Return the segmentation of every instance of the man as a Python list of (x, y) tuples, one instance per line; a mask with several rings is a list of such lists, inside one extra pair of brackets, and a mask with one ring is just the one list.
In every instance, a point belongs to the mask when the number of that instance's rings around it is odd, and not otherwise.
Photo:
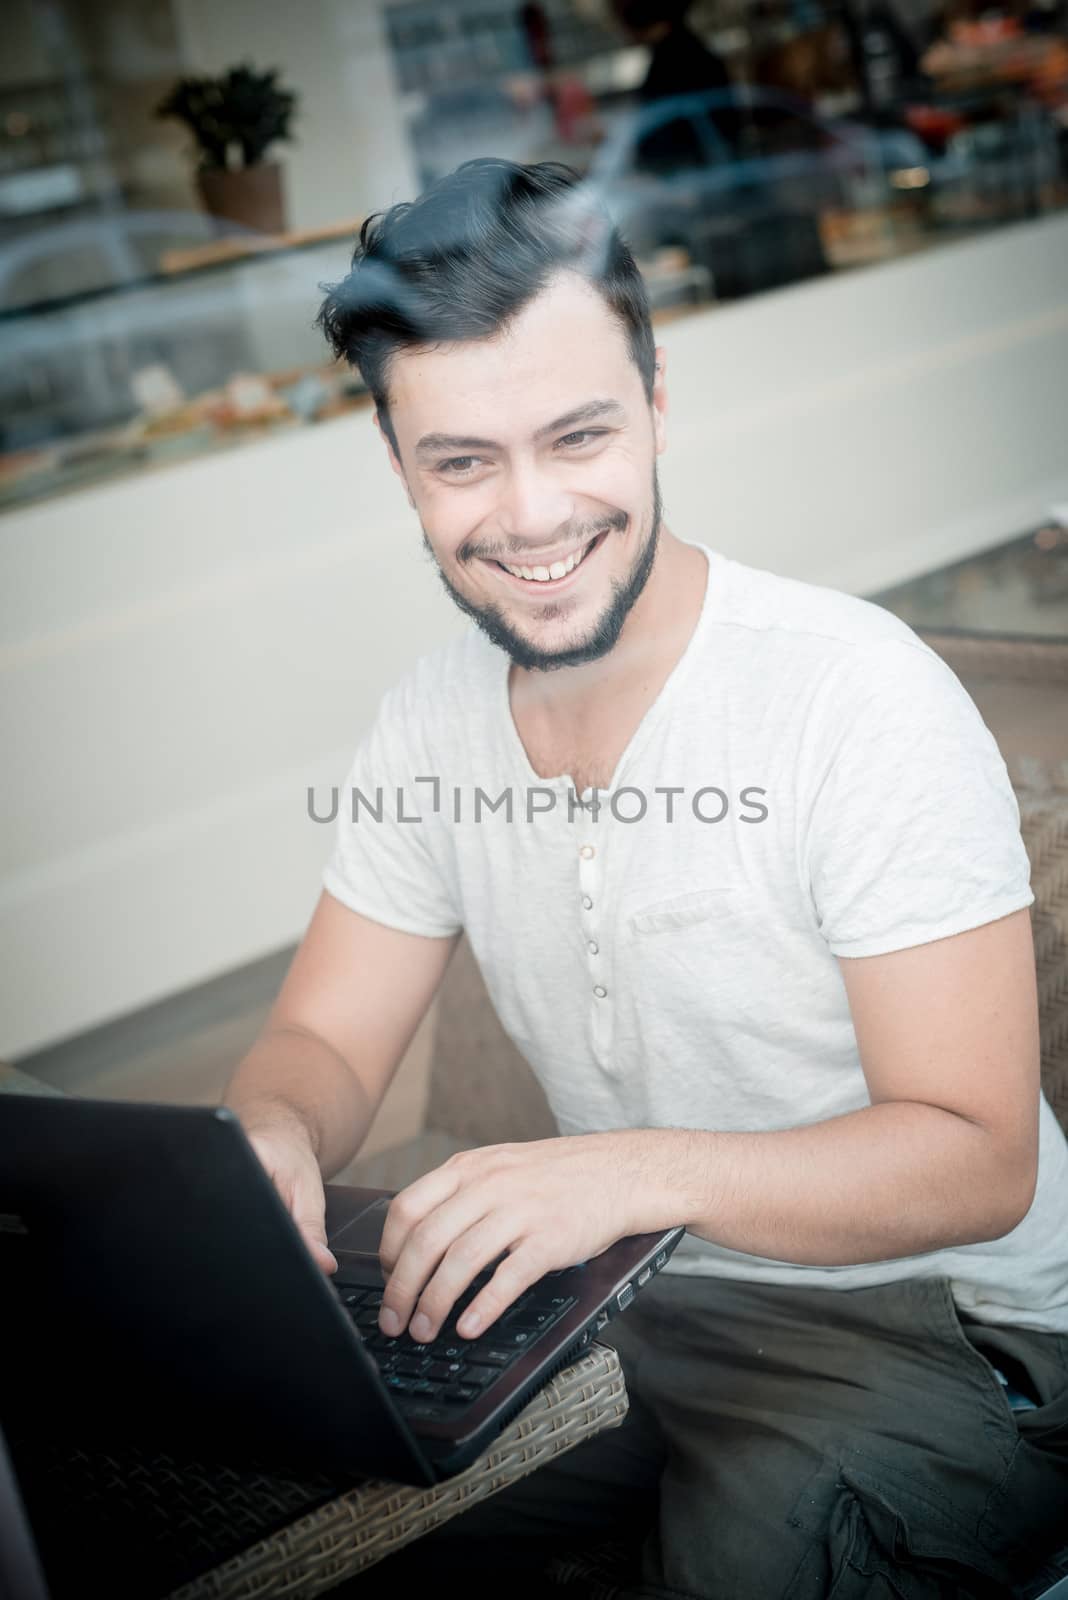
[(614, 0), (614, 14), (635, 41), (648, 47), (650, 52), (648, 70), (638, 92), (641, 100), (646, 101), (728, 88), (731, 81), (727, 66), (688, 25), (686, 19), (691, 7), (690, 0)]
[[(429, 1341), (479, 1269), (503, 1258), (459, 1326), (464, 1336), (488, 1325), (543, 1272), (587, 1259), (627, 1233), (684, 1223), (689, 1236), (613, 1330), (632, 1396), (629, 1419), (364, 1575), (359, 1594), (394, 1593), (399, 1580), (461, 1575), (469, 1593), (540, 1592), (547, 1552), (624, 1531), (636, 1542), (634, 1593), (756, 1600), (993, 1594), (1056, 1539), (1068, 1482), (1068, 1151), (1039, 1087), (1031, 889), (1015, 800), (997, 746), (952, 672), (897, 618), (868, 602), (746, 566), (666, 528), (655, 468), (667, 442), (666, 365), (630, 253), (566, 169), (481, 160), (364, 225), (352, 270), (321, 311), (332, 346), (365, 375), (383, 444), (447, 592), (476, 626), (418, 661), (384, 697), (350, 771), (323, 893), (261, 1038), (238, 1068), (227, 1094), (325, 1271), (322, 1182), (350, 1161), (465, 929), (503, 1024), (542, 1081), (563, 1137), (465, 1152), (406, 1188), (391, 1204), (381, 1249), (389, 1276), (380, 1326)], [(995, 1367), (1033, 1404), (1013, 1413)]]
[[(705, 112), (729, 146), (735, 144), (739, 135), (740, 115), (723, 91), (730, 91), (732, 82), (727, 65), (689, 26), (686, 19), (691, 7), (690, 0), (614, 0), (614, 14), (633, 41), (649, 49), (648, 69), (636, 93), (640, 103), (649, 104), (705, 94)], [(640, 140), (638, 154), (644, 170), (666, 173), (692, 165), (694, 131), (684, 109), (682, 117), (670, 119), (653, 126)]]

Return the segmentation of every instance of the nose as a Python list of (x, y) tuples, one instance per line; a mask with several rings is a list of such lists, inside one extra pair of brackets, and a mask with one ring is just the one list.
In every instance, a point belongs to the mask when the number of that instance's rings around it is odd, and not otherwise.
[(510, 551), (514, 555), (534, 553), (538, 545), (548, 546), (556, 536), (558, 530), (572, 519), (575, 510), (573, 498), (554, 477), (552, 472), (531, 463), (513, 464), (503, 478), (500, 501), (497, 510), (497, 523), (503, 537), (524, 548)]

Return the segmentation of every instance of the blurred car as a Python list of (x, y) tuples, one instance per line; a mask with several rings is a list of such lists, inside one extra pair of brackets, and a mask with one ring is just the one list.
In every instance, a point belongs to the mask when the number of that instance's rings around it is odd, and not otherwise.
[(818, 219), (824, 211), (857, 211), (884, 206), (906, 189), (921, 189), (930, 181), (929, 152), (913, 132), (820, 118), (805, 103), (772, 89), (740, 87), (672, 97), (629, 111), (616, 121), (591, 164), (585, 180), (593, 186), (639, 259), (650, 259), (666, 247), (680, 247), (711, 273), (716, 298), (728, 298), (808, 277), (828, 270)]
[(71, 218), (38, 220), (0, 236), (0, 309), (6, 312), (43, 301), (52, 301), (141, 281), (159, 272), (161, 258), (170, 250), (209, 244), (222, 239), (250, 237), (250, 230), (234, 223), (217, 219), (202, 212), (173, 209), (148, 210), (119, 208)]
[(21, 450), (124, 423), (138, 414), (137, 375), (146, 369), (165, 368), (180, 392), (191, 397), (224, 383), (234, 373), (293, 366), (320, 355), (323, 342), (311, 323), (320, 279), (347, 263), (349, 249), (343, 241), (268, 257), (259, 252), (195, 271), (168, 273), (158, 270), (165, 251), (223, 239), (256, 243), (262, 236), (193, 211), (132, 211), (50, 224), (0, 246), (0, 449)]

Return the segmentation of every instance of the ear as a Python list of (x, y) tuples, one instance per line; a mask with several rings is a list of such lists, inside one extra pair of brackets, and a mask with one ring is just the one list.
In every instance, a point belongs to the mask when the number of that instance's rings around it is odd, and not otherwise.
[(657, 454), (662, 453), (667, 447), (666, 421), (668, 404), (666, 384), (666, 352), (662, 346), (657, 346), (655, 352), (655, 365), (652, 401), (655, 445)]
[(404, 468), (387, 433), (382, 426), (378, 411), (376, 410), (373, 417), (374, 425), (385, 445), (391, 468), (401, 481), (404, 487), (410, 506), (415, 510), (415, 502), (410, 490)]

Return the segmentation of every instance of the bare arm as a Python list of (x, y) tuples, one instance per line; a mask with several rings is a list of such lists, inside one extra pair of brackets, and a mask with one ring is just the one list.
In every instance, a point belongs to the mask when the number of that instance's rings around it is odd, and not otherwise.
[(382, 1237), (382, 1257), (390, 1272), (380, 1325), (391, 1335), (418, 1311), (427, 1321), (411, 1323), (414, 1338), (431, 1340), (472, 1275), (505, 1250), (510, 1252), (458, 1324), (461, 1336), (474, 1336), (545, 1271), (594, 1256), (619, 1236), (682, 1224), (709, 1241), (774, 1260), (815, 1266), (888, 1260), (1003, 1235), (1017, 1225), (1030, 1206), (1037, 1177), (1039, 1049), (1035, 959), (1027, 909), (965, 933), (890, 954), (840, 962), (872, 1104), (846, 1115), (778, 1131), (748, 1133), (639, 1128), (483, 1148), (459, 1154), (394, 1198)]
[(693, 1233), (727, 1247), (780, 1260), (808, 1264), (838, 1264), (882, 1260), (1003, 1236), (1022, 1220), (1033, 1198), (1038, 1164), (1039, 1046), (1035, 961), (1029, 913), (1026, 908), (966, 933), (886, 955), (840, 961), (872, 1105), (847, 1115), (777, 1132), (731, 1133), (648, 1130), (631, 1136), (643, 1143), (638, 1162), (650, 1183), (641, 1187), (652, 1203), (644, 1225), (685, 1220)]
[(283, 1131), (308, 1140), (324, 1177), (330, 1177), (348, 1163), (359, 1149), (398, 1065), (434, 995), (459, 937), (428, 938), (396, 931), (353, 912), (324, 890), (258, 1040), (237, 1066), (222, 1101), (236, 1111), (248, 1132)]

